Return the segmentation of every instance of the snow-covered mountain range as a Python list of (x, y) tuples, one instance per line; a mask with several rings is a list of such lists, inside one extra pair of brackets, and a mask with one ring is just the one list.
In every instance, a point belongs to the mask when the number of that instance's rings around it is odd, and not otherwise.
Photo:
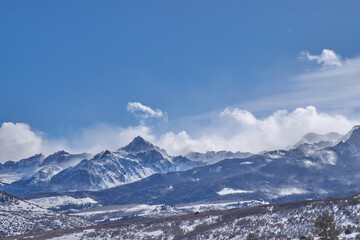
[[(235, 158), (223, 160), (214, 164), (197, 167), (186, 171), (171, 172), (154, 174), (148, 177), (135, 182), (94, 192), (86, 192), (66, 193), (66, 195), (76, 197), (90, 197), (104, 206), (134, 203), (141, 204), (166, 204), (170, 205), (203, 201), (236, 201), (259, 200), (271, 202), (280, 202), (305, 199), (316, 199), (331, 196), (344, 196), (360, 192), (360, 177), (358, 173), (360, 169), (360, 127), (356, 126), (350, 132), (347, 137), (337, 143), (330, 141), (324, 148), (319, 142), (303, 143), (289, 150), (283, 150), (271, 151), (253, 155), (241, 159)], [(51, 196), (51, 192), (44, 195), (32, 196), (30, 197)]]
[[(165, 173), (179, 171), (185, 171), (193, 168), (216, 163), (225, 159), (243, 159), (251, 156), (254, 154), (240, 152), (220, 151), (216, 152), (212, 151), (204, 153), (195, 152), (191, 152), (183, 156), (179, 156), (175, 157), (169, 156), (165, 150), (153, 145), (140, 137), (136, 137), (131, 143), (113, 152), (106, 150), (93, 156), (87, 153), (79, 154), (71, 154), (64, 151), (60, 151), (46, 157), (41, 154), (16, 162), (10, 161), (0, 165), (0, 189), (15, 194), (26, 194), (47, 191), (77, 191), (98, 190), (105, 189), (137, 181), (157, 173)], [(342, 136), (336, 133), (321, 135), (313, 133), (309, 133), (302, 138), (295, 146), (297, 149), (301, 149), (303, 153), (312, 153), (316, 150), (335, 145)], [(268, 152), (264, 155), (272, 154)]]
[(140, 137), (136, 137), (130, 144), (113, 152), (106, 150), (93, 156), (87, 153), (79, 154), (71, 154), (64, 151), (57, 152), (45, 158), (42, 154), (36, 155), (30, 158), (15, 162), (10, 161), (0, 166), (0, 189), (16, 194), (21, 194), (45, 191), (73, 191), (96, 190), (104, 189), (117, 186), (128, 183), (134, 182), (149, 176), (155, 173), (164, 173), (178, 171), (184, 171), (196, 167), (206, 165), (200, 161), (193, 161), (181, 156), (173, 157), (168, 155), (166, 151), (146, 141)]
[[(357, 183), (359, 180), (355, 172), (359, 166), (360, 150), (360, 128), (356, 126), (345, 136), (335, 133), (321, 135), (312, 133), (305, 135), (291, 150), (281, 150), (264, 152), (259, 154), (225, 152), (189, 153), (185, 157), (181, 156), (173, 157), (168, 155), (165, 150), (153, 145), (140, 137), (136, 137), (131, 143), (113, 152), (107, 150), (92, 156), (88, 154), (70, 154), (62, 150), (47, 157), (39, 155), (16, 162), (8, 162), (0, 166), (0, 189), (15, 194), (21, 195), (42, 192), (70, 192), (67, 196), (83, 197), (81, 191), (98, 191), (85, 194), (84, 197), (91, 196), (102, 205), (138, 203), (155, 204), (178, 204), (206, 200), (233, 199), (241, 201), (250, 200), (282, 201), (309, 198), (318, 198), (330, 195), (342, 195), (358, 191)], [(117, 196), (109, 198), (110, 194)]]
[[(30, 194), (25, 199), (56, 196), (67, 196), (77, 198), (85, 198), (89, 197), (101, 205), (142, 204), (181, 204), (202, 201), (237, 201), (258, 200), (272, 202), (314, 198), (320, 198), (328, 196), (340, 196), (360, 192), (360, 176), (356, 173), (360, 172), (360, 126), (355, 126), (345, 137), (335, 133), (325, 135), (307, 134), (291, 150), (282, 150), (270, 151), (257, 154), (223, 152), (191, 153), (184, 157), (171, 157), (162, 149), (146, 141), (140, 137), (136, 137), (130, 144), (113, 152), (106, 150), (90, 158), (80, 159), (89, 155), (74, 155), (61, 151), (46, 158), (40, 155), (12, 164), (6, 163), (2, 166), (0, 173), (4, 176), (14, 173), (19, 179), (10, 183), (2, 182), (0, 188), (11, 193), (22, 194)], [(220, 158), (219, 155), (227, 158), (213, 164), (206, 164), (202, 161), (193, 161)], [(35, 163), (31, 166), (27, 161)], [(14, 164), (20, 166), (14, 169)]]

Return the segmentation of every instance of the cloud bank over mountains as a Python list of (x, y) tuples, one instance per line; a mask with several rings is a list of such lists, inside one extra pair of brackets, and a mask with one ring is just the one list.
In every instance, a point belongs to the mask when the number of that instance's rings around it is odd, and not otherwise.
[(49, 140), (45, 138), (43, 133), (32, 130), (29, 125), (25, 123), (19, 123), (5, 122), (1, 124), (0, 131), (0, 162), (4, 162), (8, 160), (16, 161), (26, 157), (28, 157), (38, 153), (50, 153), (58, 150), (61, 148), (67, 148), (66, 142), (60, 139), (53, 140)]
[(358, 121), (351, 120), (341, 115), (334, 115), (318, 112), (315, 107), (309, 106), (305, 108), (298, 108), (290, 112), (283, 110), (278, 110), (264, 118), (258, 118), (250, 112), (236, 108), (226, 108), (215, 117), (208, 126), (205, 126), (196, 137), (185, 130), (177, 132), (156, 133), (152, 127), (143, 123), (125, 128), (103, 124), (84, 129), (81, 133), (72, 139), (63, 140), (59, 139), (52, 140), (46, 138), (44, 134), (33, 131), (27, 123), (2, 123), (0, 130), (0, 163), (9, 160), (18, 160), (39, 153), (49, 154), (55, 151), (62, 149), (72, 152), (85, 152), (96, 153), (107, 149), (114, 150), (129, 143), (135, 137), (139, 135), (168, 151), (171, 155), (185, 154), (191, 151), (225, 150), (238, 151), (247, 151), (255, 153), (261, 151), (285, 148), (294, 145), (305, 133), (314, 132), (322, 134), (336, 131), (343, 134), (350, 130)]
[(30, 129), (29, 125), (22, 123), (18, 123), (6, 122), (1, 124), (0, 131), (0, 161), (9, 160), (13, 159), (17, 160), (22, 157), (31, 155), (42, 150), (42, 139), (41, 135), (37, 134)]

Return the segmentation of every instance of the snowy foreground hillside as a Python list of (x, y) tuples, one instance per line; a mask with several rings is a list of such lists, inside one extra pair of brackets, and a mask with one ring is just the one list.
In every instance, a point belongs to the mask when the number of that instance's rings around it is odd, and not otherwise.
[(312, 221), (320, 214), (326, 212), (334, 215), (337, 226), (341, 232), (341, 239), (356, 239), (360, 234), (360, 195), (355, 195), (344, 198), (337, 198), (322, 200), (312, 200), (288, 203), (264, 205), (246, 208), (238, 208), (227, 210), (202, 212), (178, 216), (174, 216), (161, 218), (155, 218), (100, 224), (94, 226), (20, 236), (15, 239), (131, 239), (245, 239), (249, 233), (254, 233), (261, 239), (313, 239), (312, 231), (313, 227)]
[(7, 194), (3, 192), (0, 192), (0, 238), (7, 236), (25, 234), (31, 232), (41, 232), (53, 230), (57, 230), (70, 228), (87, 226), (91, 224), (91, 222), (82, 218), (57, 213), (41, 208), (36, 205)]

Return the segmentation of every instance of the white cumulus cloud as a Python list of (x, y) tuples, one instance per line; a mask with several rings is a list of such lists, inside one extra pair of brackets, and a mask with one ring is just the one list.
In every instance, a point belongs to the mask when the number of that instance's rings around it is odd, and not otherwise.
[(191, 134), (182, 131), (177, 134), (170, 132), (156, 139), (158, 144), (167, 149), (174, 154), (182, 154), (191, 151), (197, 151), (204, 152), (210, 150), (214, 150), (247, 151), (255, 153), (265, 150), (271, 150), (287, 148), (293, 145), (304, 135), (310, 132), (324, 134), (335, 131), (343, 134), (350, 130), (353, 126), (359, 123), (359, 121), (350, 120), (344, 116), (335, 114), (319, 113), (314, 106), (309, 106), (305, 108), (297, 108), (293, 111), (279, 110), (264, 118), (257, 118), (250, 112), (236, 108), (227, 108), (222, 111), (212, 125), (204, 127), (203, 132), (196, 137), (191, 137)]
[(1, 124), (0, 131), (0, 162), (3, 162), (7, 160), (18, 160), (22, 158), (30, 156), (35, 154), (41, 152), (41, 148), (43, 143), (41, 135), (36, 133), (31, 130), (29, 125), (24, 123), (19, 123), (5, 122)]
[(147, 118), (161, 118), (165, 116), (163, 112), (159, 109), (153, 110), (151, 107), (147, 106), (144, 105), (139, 102), (129, 102), (127, 106), (127, 110), (133, 114), (138, 117)]
[(46, 155), (62, 149), (69, 149), (65, 139), (46, 139), (44, 134), (41, 132), (34, 131), (28, 124), (24, 123), (2, 122), (0, 129), (0, 164), (9, 160), (15, 161), (32, 156), (36, 154), (42, 153)]
[(307, 51), (305, 51), (301, 52), (300, 57), (302, 59), (311, 61), (315, 61), (319, 64), (321, 64), (324, 66), (342, 66), (341, 57), (332, 50), (327, 49), (323, 49), (320, 55), (312, 55)]

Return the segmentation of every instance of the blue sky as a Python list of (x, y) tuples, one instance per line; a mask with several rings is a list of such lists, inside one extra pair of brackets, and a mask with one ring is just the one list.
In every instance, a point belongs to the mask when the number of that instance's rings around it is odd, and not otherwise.
[[(115, 127), (125, 129), (129, 127), (145, 126), (160, 134), (185, 132), (191, 135), (202, 135), (204, 125), (211, 128), (217, 120), (212, 117), (230, 107), (248, 111), (262, 120), (280, 109), (286, 109), (291, 112), (298, 107), (305, 108), (310, 104), (327, 114), (341, 114), (347, 118), (357, 116), (356, 92), (342, 104), (333, 104), (339, 99), (317, 98), (323, 91), (298, 80), (311, 77), (317, 72), (336, 71), (327, 69), (324, 62), (299, 58), (302, 52), (306, 51), (312, 56), (320, 56), (324, 48), (333, 51), (349, 69), (355, 69), (357, 65), (353, 63), (360, 55), (360, 1), (164, 1), (11, 1), (1, 0), (0, 8), (0, 122), (25, 123), (38, 135), (41, 130), (42, 142), (52, 139), (72, 145), (74, 136), (82, 136), (90, 129)], [(146, 117), (131, 114), (127, 107), (129, 102), (137, 102), (165, 114), (160, 117)], [(352, 84), (358, 80), (352, 76), (348, 83)], [(334, 78), (330, 84), (322, 83), (328, 87), (340, 78)]]

